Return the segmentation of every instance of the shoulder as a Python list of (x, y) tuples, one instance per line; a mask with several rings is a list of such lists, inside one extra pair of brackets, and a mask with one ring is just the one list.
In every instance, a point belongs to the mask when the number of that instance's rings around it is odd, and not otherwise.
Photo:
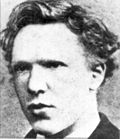
[(110, 122), (105, 114), (101, 113), (100, 114), (101, 121), (95, 130), (89, 138), (90, 139), (119, 139), (120, 132), (117, 127), (116, 127)]

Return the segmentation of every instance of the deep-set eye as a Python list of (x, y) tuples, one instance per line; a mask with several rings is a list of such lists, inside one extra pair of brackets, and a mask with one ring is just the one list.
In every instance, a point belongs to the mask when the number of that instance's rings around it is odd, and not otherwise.
[(67, 67), (68, 66), (64, 63), (59, 61), (46, 61), (42, 63), (43, 66), (47, 68), (52, 68), (53, 69), (57, 68), (61, 66)]
[(46, 66), (48, 68), (58, 68), (59, 66), (63, 66), (59, 63), (53, 62), (55, 63), (47, 63)]
[(20, 73), (26, 71), (30, 70), (31, 69), (31, 65), (28, 63), (20, 62), (16, 64), (13, 66), (13, 72), (17, 73), (20, 72)]

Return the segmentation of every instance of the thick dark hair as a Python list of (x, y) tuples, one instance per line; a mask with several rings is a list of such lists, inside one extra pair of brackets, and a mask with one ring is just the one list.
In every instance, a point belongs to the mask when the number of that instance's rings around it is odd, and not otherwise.
[(107, 27), (104, 25), (102, 21), (95, 17), (91, 15), (86, 10), (79, 6), (67, 2), (46, 0), (45, 2), (38, 0), (30, 0), (20, 4), (14, 8), (9, 18), (6, 29), (1, 33), (1, 39), (0, 41), (2, 48), (5, 52), (5, 59), (11, 63), (12, 55), (12, 51), (14, 40), (19, 31), (24, 27), (30, 24), (42, 24), (59, 23), (63, 23), (74, 33), (78, 36), (78, 41), (83, 44), (83, 49), (85, 50), (85, 54), (87, 58), (89, 65), (92, 65), (89, 67), (94, 69), (95, 65), (102, 63), (106, 63), (107, 67), (106, 77), (112, 75), (112, 72), (115, 67), (115, 65), (113, 59), (111, 59), (111, 55), (120, 47), (120, 43), (118, 43), (118, 39), (116, 35), (109, 31)]

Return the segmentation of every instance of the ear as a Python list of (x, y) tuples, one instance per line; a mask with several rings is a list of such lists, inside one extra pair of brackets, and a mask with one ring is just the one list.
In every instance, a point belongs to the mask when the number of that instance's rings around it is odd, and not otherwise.
[(106, 71), (106, 65), (104, 64), (100, 64), (96, 66), (95, 67), (91, 72), (91, 77), (90, 88), (88, 89), (95, 91), (98, 89), (104, 80)]

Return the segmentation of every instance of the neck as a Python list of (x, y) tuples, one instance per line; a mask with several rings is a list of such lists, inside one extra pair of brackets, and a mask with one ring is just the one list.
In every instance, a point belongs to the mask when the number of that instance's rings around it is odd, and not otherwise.
[(97, 107), (96, 97), (93, 97), (92, 101), (88, 101), (88, 107), (86, 107), (85, 115), (83, 112), (82, 118), (77, 121), (77, 123), (74, 128), (72, 133), (68, 136), (66, 137), (72, 137), (76, 138), (74, 137), (78, 138), (76, 137), (86, 138), (86, 139), (91, 135), (98, 125), (100, 121), (100, 119)]

